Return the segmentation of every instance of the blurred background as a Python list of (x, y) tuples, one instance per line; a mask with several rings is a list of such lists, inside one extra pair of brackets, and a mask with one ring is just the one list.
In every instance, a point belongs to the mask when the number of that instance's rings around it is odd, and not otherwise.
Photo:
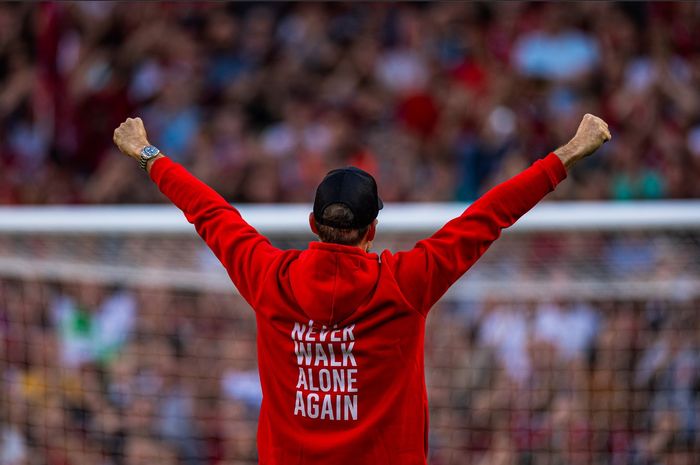
[[(586, 111), (608, 121), (614, 140), (577, 168), (547, 200), (627, 203), (644, 215), (644, 201), (678, 201), (691, 206), (700, 196), (700, 4), (691, 2), (469, 3), (163, 3), (64, 2), (58, 3), (0, 3), (0, 204), (7, 206), (162, 203), (166, 201), (134, 164), (112, 148), (112, 132), (127, 116), (142, 116), (151, 142), (235, 203), (310, 203), (317, 183), (329, 169), (352, 164), (374, 173), (386, 202), (468, 202), (569, 140)], [(468, 464), (566, 465), (570, 464), (693, 465), (700, 463), (700, 230), (690, 226), (570, 232), (560, 224), (552, 230), (507, 235), (462, 282), (464, 290), (442, 300), (429, 317), (426, 358), (431, 414), (431, 465)], [(239, 465), (256, 463), (255, 430), (261, 396), (256, 370), (254, 317), (213, 258), (193, 236), (146, 237), (127, 233), (49, 233), (0, 231), (0, 465)], [(154, 286), (134, 275), (151, 268), (181, 273)], [(384, 236), (379, 247), (407, 248), (416, 237), (395, 232)], [(304, 247), (306, 238), (274, 238), (280, 247)]]

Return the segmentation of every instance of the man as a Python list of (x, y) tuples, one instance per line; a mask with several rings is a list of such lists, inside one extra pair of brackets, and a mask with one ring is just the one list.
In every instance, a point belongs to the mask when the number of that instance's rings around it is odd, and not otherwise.
[(424, 324), (430, 308), (506, 228), (533, 207), (566, 176), (566, 170), (611, 138), (606, 122), (587, 113), (571, 141), (510, 180), (494, 188), (431, 237), (417, 243), (413, 249), (395, 254), (385, 250), (380, 256), (369, 251), (376, 229), (378, 211), (383, 207), (373, 177), (355, 167), (331, 171), (319, 185), (309, 223), (321, 240), (310, 244), (308, 250), (279, 250), (243, 220), (238, 211), (212, 190), (150, 145), (141, 119), (129, 119), (114, 131), (114, 141), (123, 153), (138, 160), (159, 188), (185, 215), (225, 267), (234, 284), (255, 312), (258, 332), (257, 347), (263, 397), (258, 426), (258, 446), (260, 465), (360, 464), (426, 465), (428, 426), (428, 410), (424, 374)]

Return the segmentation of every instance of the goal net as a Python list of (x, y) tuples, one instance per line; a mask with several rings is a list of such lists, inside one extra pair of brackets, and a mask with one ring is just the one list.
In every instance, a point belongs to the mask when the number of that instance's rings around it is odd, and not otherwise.
[[(430, 465), (471, 464), (698, 464), (700, 455), (700, 202), (650, 203), (546, 203), (534, 209), (504, 235), (434, 308), (428, 319), (426, 339), (426, 375), (431, 408)], [(0, 465), (67, 464), (239, 465), (256, 463), (255, 436), (261, 393), (256, 369), (254, 316), (218, 263), (179, 212), (171, 207), (0, 208), (0, 364), (2, 371), (0, 410)], [(375, 249), (406, 249), (463, 211), (464, 205), (389, 205), (381, 213)], [(241, 208), (243, 216), (281, 248), (304, 247), (311, 239), (306, 222), (310, 206), (261, 205)]]

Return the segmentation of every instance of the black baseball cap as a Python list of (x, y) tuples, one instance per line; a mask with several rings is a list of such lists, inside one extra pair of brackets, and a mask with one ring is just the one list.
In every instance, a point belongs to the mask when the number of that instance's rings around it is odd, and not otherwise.
[[(383, 201), (378, 197), (376, 181), (368, 172), (355, 167), (347, 167), (333, 170), (327, 174), (319, 185), (316, 192), (313, 210), (314, 217), (317, 223), (328, 226), (345, 229), (357, 229), (366, 227), (377, 217), (378, 213), (383, 207)], [(328, 206), (338, 203), (348, 207), (353, 214), (353, 221), (340, 223), (323, 221), (323, 213)]]

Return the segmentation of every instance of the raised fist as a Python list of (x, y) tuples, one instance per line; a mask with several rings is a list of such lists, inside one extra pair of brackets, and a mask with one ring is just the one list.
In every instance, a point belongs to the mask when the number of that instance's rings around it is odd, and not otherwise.
[(149, 144), (145, 128), (142, 119), (138, 118), (129, 118), (124, 122), (114, 131), (113, 140), (116, 145), (121, 152), (128, 156), (138, 160), (142, 149)]
[(607, 123), (600, 118), (591, 114), (585, 114), (580, 124), (574, 137), (564, 146), (555, 151), (567, 168), (579, 160), (593, 153), (604, 143), (611, 139), (611, 135)]
[(583, 157), (590, 155), (594, 152), (605, 142), (611, 140), (611, 136), (607, 123), (600, 118), (591, 114), (585, 114), (578, 128), (574, 138), (580, 148)]

